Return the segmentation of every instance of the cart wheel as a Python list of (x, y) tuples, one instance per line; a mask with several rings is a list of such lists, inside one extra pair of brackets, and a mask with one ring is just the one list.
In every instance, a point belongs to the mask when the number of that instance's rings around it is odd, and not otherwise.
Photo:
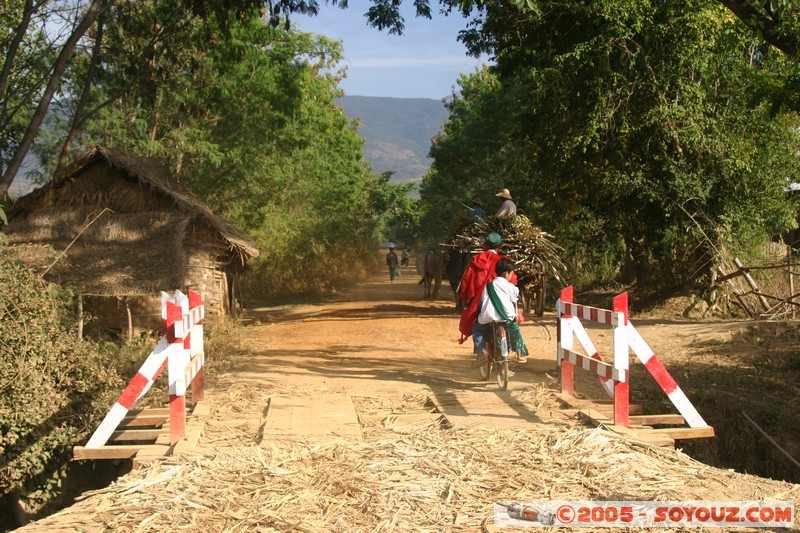
[(546, 295), (547, 289), (546, 291), (547, 284), (545, 278), (542, 278), (541, 284), (538, 291), (536, 293), (536, 297), (535, 314), (539, 317), (543, 316), (545, 305)]

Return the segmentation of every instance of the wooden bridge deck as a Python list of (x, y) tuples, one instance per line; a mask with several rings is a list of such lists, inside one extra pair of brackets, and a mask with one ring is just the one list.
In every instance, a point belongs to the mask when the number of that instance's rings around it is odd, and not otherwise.
[(136, 463), (151, 461), (162, 457), (179, 453), (182, 449), (196, 445), (202, 431), (205, 421), (211, 410), (211, 401), (206, 400), (195, 403), (187, 412), (185, 437), (172, 446), (170, 440), (169, 408), (147, 408), (131, 410), (113, 433), (106, 444), (99, 448), (88, 448), (77, 446), (73, 448), (73, 460), (126, 459), (132, 460)]
[[(630, 405), (629, 428), (614, 424), (613, 402), (606, 400), (579, 399), (562, 393), (558, 397), (568, 410), (574, 411), (579, 417), (596, 426), (602, 425), (608, 429), (653, 446), (670, 448), (674, 448), (676, 440), (713, 437), (715, 433), (713, 427), (694, 428), (686, 427), (684, 417), (678, 414), (647, 415), (642, 413), (641, 405)], [(652, 426), (681, 426), (685, 427), (662, 427), (656, 428)]]

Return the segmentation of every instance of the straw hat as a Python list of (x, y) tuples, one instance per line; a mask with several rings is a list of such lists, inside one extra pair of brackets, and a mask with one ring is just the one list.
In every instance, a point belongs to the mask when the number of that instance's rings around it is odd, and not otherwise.
[(472, 203), (475, 205), (480, 206), (482, 207), (482, 203), (479, 197), (476, 197), (472, 199)]
[(507, 199), (512, 199), (511, 195), (508, 189), (504, 188), (501, 192), (498, 193), (494, 196), (501, 197)]

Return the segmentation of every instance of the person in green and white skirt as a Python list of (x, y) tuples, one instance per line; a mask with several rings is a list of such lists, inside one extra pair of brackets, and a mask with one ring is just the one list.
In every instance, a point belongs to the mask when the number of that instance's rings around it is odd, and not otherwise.
[(524, 343), (517, 318), (518, 314), (519, 289), (511, 281), (515, 267), (514, 262), (507, 258), (501, 258), (495, 266), (497, 277), (483, 289), (480, 312), (478, 318), (478, 323), (487, 326), (494, 322), (501, 322), (505, 324), (508, 335), (509, 350), (518, 353), (520, 363), (527, 362), (528, 350)]

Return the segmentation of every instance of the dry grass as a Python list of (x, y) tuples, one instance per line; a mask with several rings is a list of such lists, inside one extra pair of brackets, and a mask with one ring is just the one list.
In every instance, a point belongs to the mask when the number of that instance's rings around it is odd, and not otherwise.
[[(341, 440), (320, 444), (308, 442), (281, 443), (261, 441), (259, 431), (270, 396), (277, 394), (314, 394), (309, 389), (269, 389), (254, 383), (241, 383), (218, 390), (215, 400), (218, 407), (208, 424), (197, 455), (171, 458), (130, 473), (108, 488), (88, 493), (73, 507), (20, 531), (176, 531), (201, 529), (207, 532), (271, 531), (477, 531), (492, 523), (493, 503), (498, 500), (685, 500), (689, 499), (790, 500), (800, 504), (800, 486), (748, 476), (704, 465), (677, 451), (665, 451), (632, 442), (603, 429), (585, 428), (572, 423), (533, 425), (526, 431), (442, 429), (439, 423), (397, 424), (398, 416), (414, 413), (436, 417), (421, 397), (411, 397), (389, 404), (386, 400), (363, 398), (356, 401), (364, 430), (364, 441)], [(529, 391), (532, 404), (547, 404), (547, 390)]]

